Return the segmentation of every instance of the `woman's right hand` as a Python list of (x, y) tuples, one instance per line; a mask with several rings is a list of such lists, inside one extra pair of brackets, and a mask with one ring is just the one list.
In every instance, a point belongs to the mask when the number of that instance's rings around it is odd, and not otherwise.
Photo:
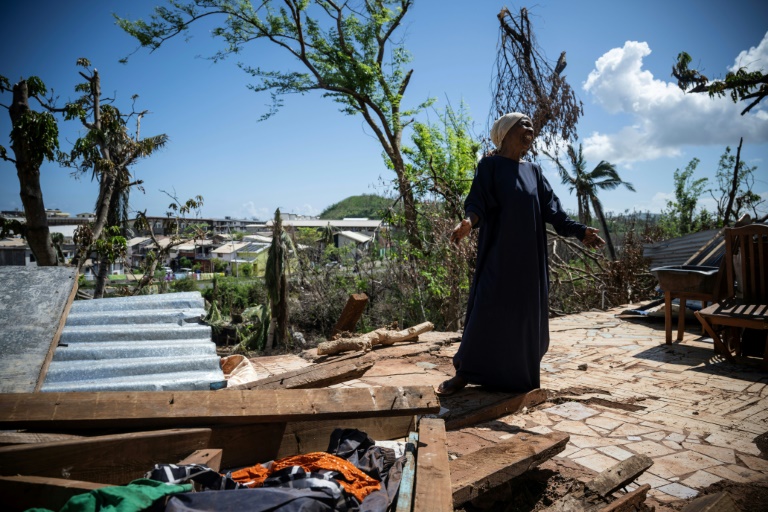
[(465, 237), (471, 232), (472, 227), (472, 223), (469, 219), (465, 218), (460, 223), (456, 225), (450, 236), (450, 241), (455, 244), (457, 244)]

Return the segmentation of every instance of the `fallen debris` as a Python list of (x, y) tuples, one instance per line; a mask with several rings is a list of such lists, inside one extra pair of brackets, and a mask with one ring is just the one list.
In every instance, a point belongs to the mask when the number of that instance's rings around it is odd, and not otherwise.
[(487, 492), (495, 489), (563, 451), (571, 437), (567, 434), (555, 432), (549, 434), (537, 435), (521, 435), (499, 444), (478, 450), (450, 462), (453, 503), (454, 507), (459, 507)]
[(363, 356), (360, 352), (329, 361), (312, 365), (287, 372), (247, 382), (243, 382), (229, 386), (223, 390), (263, 389), (295, 389), (318, 388), (326, 387), (363, 376), (374, 364), (373, 358)]
[(686, 505), (681, 512), (740, 512), (740, 510), (736, 505), (727, 492), (722, 492), (714, 494), (698, 497)]
[(605, 501), (614, 492), (633, 481), (653, 465), (653, 461), (645, 455), (635, 455), (603, 471), (595, 478), (585, 484), (580, 484), (577, 489), (560, 499), (542, 512), (585, 512), (589, 511), (610, 512), (632, 512), (645, 509), (641, 507), (644, 502), (650, 486), (646, 484), (604, 506)]
[(331, 337), (335, 336), (337, 333), (345, 331), (350, 332), (354, 332), (359, 321), (368, 303), (368, 296), (364, 293), (359, 294), (351, 294), (338, 320), (331, 333)]
[(596, 492), (602, 497), (606, 497), (622, 487), (633, 481), (653, 465), (653, 461), (648, 457), (644, 455), (636, 454), (629, 458), (602, 472), (593, 480), (586, 484), (588, 488)]
[(367, 352), (371, 350), (373, 345), (389, 345), (403, 341), (416, 340), (420, 334), (433, 330), (435, 325), (430, 322), (425, 322), (401, 331), (389, 330), (385, 328), (380, 329), (352, 338), (340, 338), (318, 344), (317, 351), (317, 355), (331, 355), (350, 350)]
[(469, 386), (455, 395), (440, 398), (441, 407), (440, 418), (446, 421), (446, 429), (453, 430), (496, 419), (503, 416), (519, 412), (526, 408), (531, 408), (546, 401), (547, 395), (545, 390), (538, 389), (525, 393), (517, 395), (501, 392), (495, 392), (487, 391), (479, 387)]

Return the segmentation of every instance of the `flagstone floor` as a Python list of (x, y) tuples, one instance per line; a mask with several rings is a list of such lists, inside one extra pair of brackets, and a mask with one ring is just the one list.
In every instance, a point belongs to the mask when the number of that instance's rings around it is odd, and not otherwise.
[[(696, 496), (701, 488), (723, 479), (741, 483), (768, 481), (768, 460), (762, 458), (753, 438), (768, 431), (768, 375), (755, 360), (732, 363), (714, 355), (711, 339), (702, 337), (695, 322), (689, 322), (683, 341), (665, 345), (663, 323), (646, 320), (626, 320), (617, 317), (625, 308), (606, 311), (591, 311), (550, 320), (551, 346), (542, 363), (542, 386), (552, 396), (549, 403), (498, 420), (495, 427), (479, 425), (466, 432), (449, 433), (449, 448), (453, 457), (462, 455), (458, 444), (474, 438), (480, 443), (477, 447), (509, 439), (514, 433), (563, 431), (570, 435), (569, 445), (558, 456), (597, 473), (637, 453), (651, 457), (655, 464), (636, 481), (636, 485), (651, 484), (650, 495), (659, 501), (668, 502)], [(454, 333), (426, 333), (418, 344), (399, 344), (379, 351), (383, 358), (362, 378), (338, 386), (357, 386), (438, 384), (451, 373), (450, 359), (459, 345), (445, 342), (458, 336)], [(295, 355), (254, 359), (272, 374), (311, 364)], [(497, 428), (502, 423), (510, 428)]]

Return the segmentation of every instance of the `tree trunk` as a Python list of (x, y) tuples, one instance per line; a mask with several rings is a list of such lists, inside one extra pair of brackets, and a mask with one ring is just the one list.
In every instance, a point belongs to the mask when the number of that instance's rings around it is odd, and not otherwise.
[(612, 261), (616, 261), (616, 256), (615, 251), (605, 217), (600, 203), (596, 196), (592, 196), (591, 201), (592, 199), (593, 208), (600, 221), (603, 231), (604, 236), (607, 244), (610, 256)]
[(94, 291), (93, 299), (98, 299), (103, 298), (107, 280), (108, 279), (110, 263), (106, 259), (102, 259), (99, 266), (99, 270)]
[(740, 164), (740, 154), (743, 142), (743, 138), (740, 138), (740, 142), (737, 151), (733, 174), (732, 185), (730, 190), (728, 203), (724, 215), (723, 222), (723, 226), (727, 226), (731, 216), (733, 213), (733, 204), (737, 192), (739, 181), (738, 176)]
[(422, 243), (419, 231), (416, 204), (410, 180), (406, 177), (405, 167), (399, 147), (393, 147), (389, 156), (398, 179), (398, 187), (400, 195), (403, 200), (403, 205), (405, 220), (406, 235), (409, 242), (415, 249), (422, 250)]
[[(32, 141), (12, 139), (11, 147), (15, 154), (16, 166), (20, 187), (20, 194), (26, 218), (26, 231), (25, 236), (38, 266), (58, 266), (58, 259), (51, 240), (40, 182), (40, 163), (36, 162), (33, 153), (33, 149), (30, 145)], [(13, 102), (9, 110), (12, 125), (16, 126), (20, 122), (24, 115), (30, 111), (28, 100), (28, 89), (25, 80), (13, 85)]]

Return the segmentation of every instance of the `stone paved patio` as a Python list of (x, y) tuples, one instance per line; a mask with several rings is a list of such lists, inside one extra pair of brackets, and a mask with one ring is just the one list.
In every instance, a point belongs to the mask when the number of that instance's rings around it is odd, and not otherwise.
[[(703, 488), (722, 479), (743, 483), (768, 480), (768, 460), (762, 458), (753, 438), (768, 431), (768, 373), (762, 371), (756, 361), (737, 364), (724, 361), (713, 353), (711, 339), (703, 338), (691, 321), (682, 343), (664, 344), (664, 323), (616, 318), (623, 309), (587, 312), (551, 320), (551, 347), (542, 364), (542, 386), (555, 398), (533, 410), (499, 419), (492, 428), (481, 425), (449, 437), (455, 453), (462, 454), (455, 444), (474, 439), (481, 446), (498, 442), (520, 433), (561, 431), (570, 434), (570, 444), (559, 456), (597, 473), (636, 453), (650, 456), (655, 463), (636, 483), (652, 485), (650, 495), (662, 502), (694, 497)], [(457, 335), (453, 333), (427, 333), (421, 343), (398, 345), (380, 350), (382, 358), (361, 380), (347, 382), (340, 386), (438, 384), (451, 373), (450, 360), (459, 345), (433, 346)], [(266, 371), (277, 373), (311, 363), (294, 356), (257, 359)]]

